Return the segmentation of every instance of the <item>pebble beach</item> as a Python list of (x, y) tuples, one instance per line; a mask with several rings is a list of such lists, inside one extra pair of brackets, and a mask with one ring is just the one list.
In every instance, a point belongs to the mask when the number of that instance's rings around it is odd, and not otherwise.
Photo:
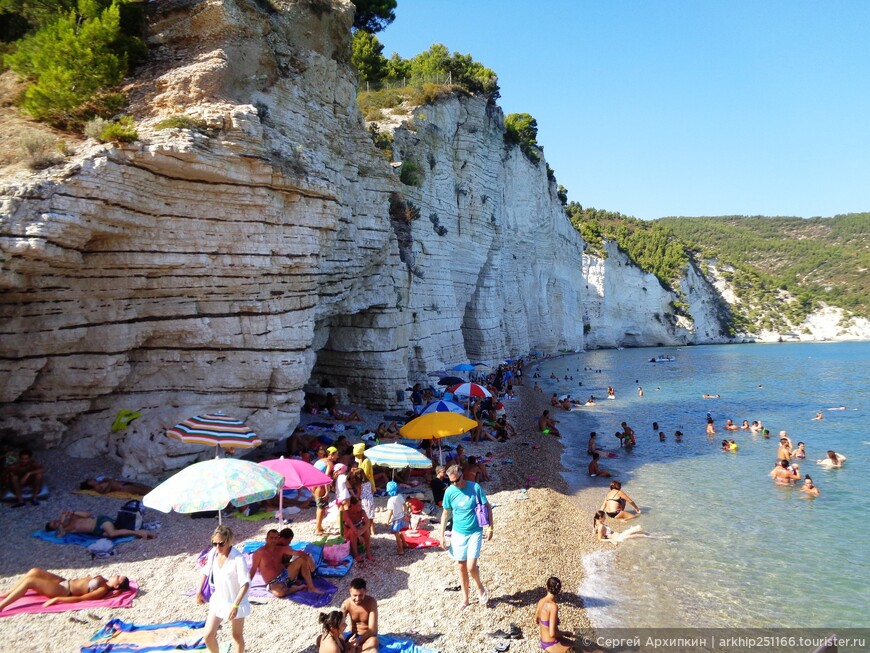
[[(372, 544), (376, 561), (354, 566), (346, 577), (328, 579), (339, 588), (328, 608), (312, 608), (290, 600), (268, 599), (255, 605), (245, 624), (246, 647), (252, 653), (271, 651), (278, 645), (282, 651), (313, 653), (319, 612), (339, 608), (354, 577), (362, 576), (379, 605), (379, 631), (412, 639), (415, 643), (443, 653), (489, 651), (497, 641), (486, 634), (516, 624), (523, 630), (524, 640), (510, 640), (511, 652), (540, 651), (533, 613), (548, 576), (558, 576), (563, 584), (560, 613), (562, 628), (590, 634), (591, 630), (577, 592), (582, 580), (581, 555), (596, 548), (590, 528), (577, 528), (577, 499), (568, 496), (560, 462), (562, 447), (559, 439), (537, 433), (534, 419), (548, 404), (546, 396), (521, 386), (515, 399), (505, 402), (508, 416), (518, 435), (505, 443), (464, 443), (468, 455), (495, 454), (489, 468), (492, 480), (482, 485), (493, 506), (495, 529), (493, 540), (484, 544), (480, 560), (481, 576), (491, 598), (486, 607), (475, 603), (460, 612), (459, 593), (444, 589), (459, 584), (454, 565), (441, 548), (410, 550), (400, 558), (380, 512), (376, 514), (377, 530)], [(85, 548), (45, 543), (30, 535), (63, 509), (89, 510), (95, 514), (115, 514), (124, 500), (71, 493), (83, 479), (100, 474), (118, 474), (118, 465), (106, 459), (76, 459), (51, 451), (37, 453), (37, 459), (46, 466), (51, 496), (38, 507), (0, 508), (0, 522), (6, 535), (0, 547), (0, 586), (5, 590), (32, 566), (42, 567), (66, 577), (126, 574), (141, 587), (130, 609), (105, 608), (45, 614), (24, 614), (0, 619), (5, 642), (17, 651), (75, 651), (112, 617), (139, 624), (205, 619), (207, 608), (188, 595), (200, 579), (194, 559), (208, 543), (215, 520), (149, 511), (146, 519), (161, 521), (158, 539), (123, 543), (109, 559), (93, 561)], [(261, 540), (277, 520), (250, 522), (230, 517), (224, 521), (234, 530), (236, 548), (246, 541)], [(314, 540), (314, 508), (307, 508), (292, 516), (295, 542)], [(374, 426), (381, 416), (367, 413), (365, 425)], [(231, 641), (226, 625), (218, 638), (222, 643)], [(272, 457), (266, 449), (258, 454), (261, 459)], [(438, 537), (438, 524), (432, 522), (433, 536)], [(386, 498), (377, 498), (377, 506), (385, 505)]]

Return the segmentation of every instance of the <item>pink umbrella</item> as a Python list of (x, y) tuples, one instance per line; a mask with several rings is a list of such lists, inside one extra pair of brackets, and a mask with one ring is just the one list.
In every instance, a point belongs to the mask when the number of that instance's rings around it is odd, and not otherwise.
[[(284, 476), (284, 483), (283, 488), (288, 489), (311, 488), (331, 484), (333, 479), (309, 463), (300, 459), (282, 458), (263, 461), (259, 464)], [(283, 525), (283, 490), (279, 495), (279, 516), (280, 525)]]

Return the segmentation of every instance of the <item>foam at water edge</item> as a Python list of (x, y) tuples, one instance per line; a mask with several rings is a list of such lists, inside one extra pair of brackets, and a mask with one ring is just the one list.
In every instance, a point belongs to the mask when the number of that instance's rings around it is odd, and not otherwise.
[(620, 622), (620, 594), (617, 588), (617, 578), (615, 570), (616, 550), (600, 550), (581, 556), (581, 560), (584, 570), (584, 579), (579, 589), (588, 616), (593, 627), (597, 629), (619, 627), (625, 625)]

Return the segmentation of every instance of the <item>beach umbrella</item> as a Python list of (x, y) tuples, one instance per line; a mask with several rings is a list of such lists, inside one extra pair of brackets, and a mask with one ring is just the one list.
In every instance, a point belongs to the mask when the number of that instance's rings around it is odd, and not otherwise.
[(427, 374), (427, 376), (436, 377), (442, 377), (447, 375), (449, 373), (445, 370), (436, 370), (438, 371), (431, 372)]
[(186, 513), (217, 510), (221, 522), (221, 511), (230, 504), (237, 507), (272, 498), (285, 482), (282, 475), (266, 467), (247, 461), (230, 458), (215, 458), (190, 465), (165, 481), (143, 497), (143, 505), (164, 512), (174, 511)]
[(262, 442), (255, 432), (247, 426), (243, 421), (227, 416), (221, 412), (216, 412), (189, 418), (172, 428), (167, 430), (166, 435), (188, 444), (197, 444), (216, 447), (216, 456), (218, 446), (226, 449), (249, 448), (259, 446)]
[(477, 363), (473, 365), (476, 372), (488, 372), (492, 371), (492, 367), (487, 364), (483, 363)]
[(409, 439), (419, 439), (442, 438), (462, 434), (476, 427), (478, 423), (460, 414), (449, 412), (432, 412), (413, 419), (401, 427), (399, 431), (402, 436)]
[(458, 377), (452, 376), (445, 376), (438, 381), (438, 385), (449, 386), (460, 384), (465, 382), (464, 379)]
[(448, 391), (452, 393), (456, 396), (471, 397), (491, 397), (493, 394), (484, 387), (475, 383), (462, 383), (448, 388)]
[[(284, 477), (283, 488), (288, 489), (311, 488), (331, 484), (333, 479), (306, 461), (292, 458), (282, 458), (263, 461), (259, 464), (280, 474)], [(279, 495), (279, 522), (283, 527), (283, 490)]]
[(426, 414), (436, 412), (448, 412), (464, 414), (465, 408), (456, 402), (448, 400), (438, 400), (429, 403), (422, 411), (421, 414)]
[(452, 371), (456, 371), (465, 372), (474, 371), (474, 366), (468, 363), (462, 363), (458, 364), (451, 368)]
[(396, 443), (388, 443), (378, 445), (366, 450), (365, 454), (374, 464), (397, 469), (406, 468), (408, 467), (422, 469), (429, 469), (432, 465), (431, 460), (418, 451), (408, 446)]
[(408, 422), (398, 430), (404, 438), (415, 439), (433, 439), (438, 441), (439, 451), (439, 461), (443, 462), (439, 438), (449, 437), (462, 434), (478, 426), (477, 422), (455, 412), (432, 412), (420, 416)]

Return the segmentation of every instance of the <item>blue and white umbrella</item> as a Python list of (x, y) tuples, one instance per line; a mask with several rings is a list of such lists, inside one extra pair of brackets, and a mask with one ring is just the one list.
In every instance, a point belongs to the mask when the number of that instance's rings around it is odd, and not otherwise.
[(397, 469), (410, 467), (413, 468), (426, 469), (431, 468), (432, 464), (431, 460), (418, 451), (410, 447), (396, 443), (379, 444), (366, 450), (365, 455), (374, 464)]
[(448, 400), (438, 400), (430, 403), (422, 410), (421, 414), (425, 414), (435, 412), (450, 412), (462, 414), (465, 412), (465, 408), (456, 402)]
[(475, 371), (475, 366), (468, 363), (462, 363), (458, 364), (451, 368), (454, 371), (459, 371), (466, 372)]

